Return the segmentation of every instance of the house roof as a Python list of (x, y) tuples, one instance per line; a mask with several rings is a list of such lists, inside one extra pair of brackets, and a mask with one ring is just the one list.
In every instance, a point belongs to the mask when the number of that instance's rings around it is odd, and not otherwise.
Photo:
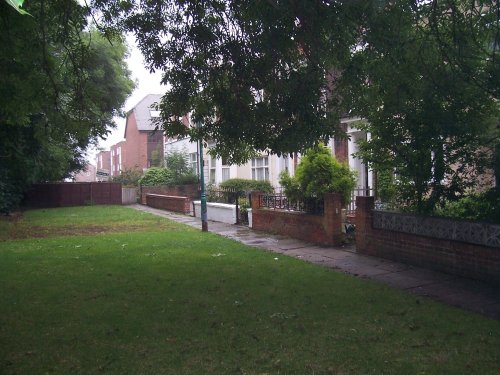
[(128, 124), (128, 117), (130, 113), (134, 112), (138, 131), (152, 131), (156, 128), (152, 120), (151, 111), (151, 107), (155, 102), (160, 102), (162, 95), (156, 94), (148, 94), (137, 104), (133, 108), (127, 112), (127, 119), (124, 136), (126, 135), (127, 128)]

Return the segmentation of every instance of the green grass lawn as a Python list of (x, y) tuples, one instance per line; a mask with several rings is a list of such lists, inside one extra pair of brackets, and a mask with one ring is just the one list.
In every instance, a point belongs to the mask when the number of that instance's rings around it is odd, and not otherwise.
[(74, 208), (28, 211), (18, 223), (0, 223), (3, 239), (0, 243), (0, 374), (349, 374), (500, 374), (500, 323), (480, 316), (284, 256), (258, 250), (239, 243), (127, 208), (112, 206), (91, 206)]

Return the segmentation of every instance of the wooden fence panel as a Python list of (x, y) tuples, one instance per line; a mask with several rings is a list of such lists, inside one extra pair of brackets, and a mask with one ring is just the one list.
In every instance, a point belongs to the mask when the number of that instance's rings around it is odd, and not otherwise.
[(91, 182), (89, 183), (56, 183), (34, 184), (31, 189), (26, 195), (25, 202), (25, 206), (41, 208), (56, 207), (63, 207), (84, 205), (91, 204), (122, 204), (122, 192), (120, 183)]

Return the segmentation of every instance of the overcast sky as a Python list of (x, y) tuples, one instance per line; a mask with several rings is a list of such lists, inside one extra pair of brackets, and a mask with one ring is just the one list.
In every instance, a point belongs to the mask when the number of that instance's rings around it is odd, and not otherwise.
[[(128, 35), (127, 40), (129, 47), (130, 55), (127, 61), (128, 66), (132, 73), (132, 78), (136, 83), (136, 88), (126, 102), (124, 109), (127, 111), (134, 107), (138, 102), (148, 94), (165, 94), (166, 88), (160, 84), (161, 78), (161, 74), (157, 72), (151, 75), (145, 66), (143, 57), (136, 45), (135, 39), (132, 35)], [(118, 127), (112, 131), (106, 140), (100, 142), (98, 147), (108, 150), (113, 145), (123, 140), (125, 125), (125, 118), (115, 118)], [(87, 159), (90, 163), (95, 164), (95, 159), (96, 149), (89, 150)]]

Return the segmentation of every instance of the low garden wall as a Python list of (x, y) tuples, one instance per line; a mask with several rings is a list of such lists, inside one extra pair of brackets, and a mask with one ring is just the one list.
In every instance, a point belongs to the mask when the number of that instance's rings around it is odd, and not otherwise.
[(200, 199), (199, 185), (195, 184), (190, 185), (166, 186), (141, 186), (140, 188), (141, 204), (146, 204), (146, 194), (157, 194), (169, 196), (174, 196), (187, 197), (193, 200)]
[(340, 245), (343, 239), (341, 227), (341, 204), (340, 195), (330, 193), (325, 195), (324, 202), (324, 215), (313, 215), (302, 212), (298, 212), (276, 209), (264, 208), (260, 207), (260, 197), (262, 193), (254, 192), (251, 199), (252, 203), (252, 229), (278, 234), (284, 235), (304, 241), (326, 246), (331, 246)]
[[(207, 202), (207, 219), (209, 220), (231, 224), (237, 224), (237, 218), (236, 205), (231, 204), (219, 203)], [(201, 201), (193, 201), (194, 209), (194, 217), (201, 217)]]
[(359, 253), (386, 258), (457, 275), (500, 284), (500, 225), (496, 225), (465, 221), (380, 211), (374, 210), (374, 197), (357, 197), (356, 226), (356, 248)]
[(156, 208), (162, 209), (170, 211), (188, 214), (190, 213), (190, 204), (191, 200), (187, 197), (175, 196), (170, 196), (158, 194), (146, 194), (146, 204), (151, 207)]

